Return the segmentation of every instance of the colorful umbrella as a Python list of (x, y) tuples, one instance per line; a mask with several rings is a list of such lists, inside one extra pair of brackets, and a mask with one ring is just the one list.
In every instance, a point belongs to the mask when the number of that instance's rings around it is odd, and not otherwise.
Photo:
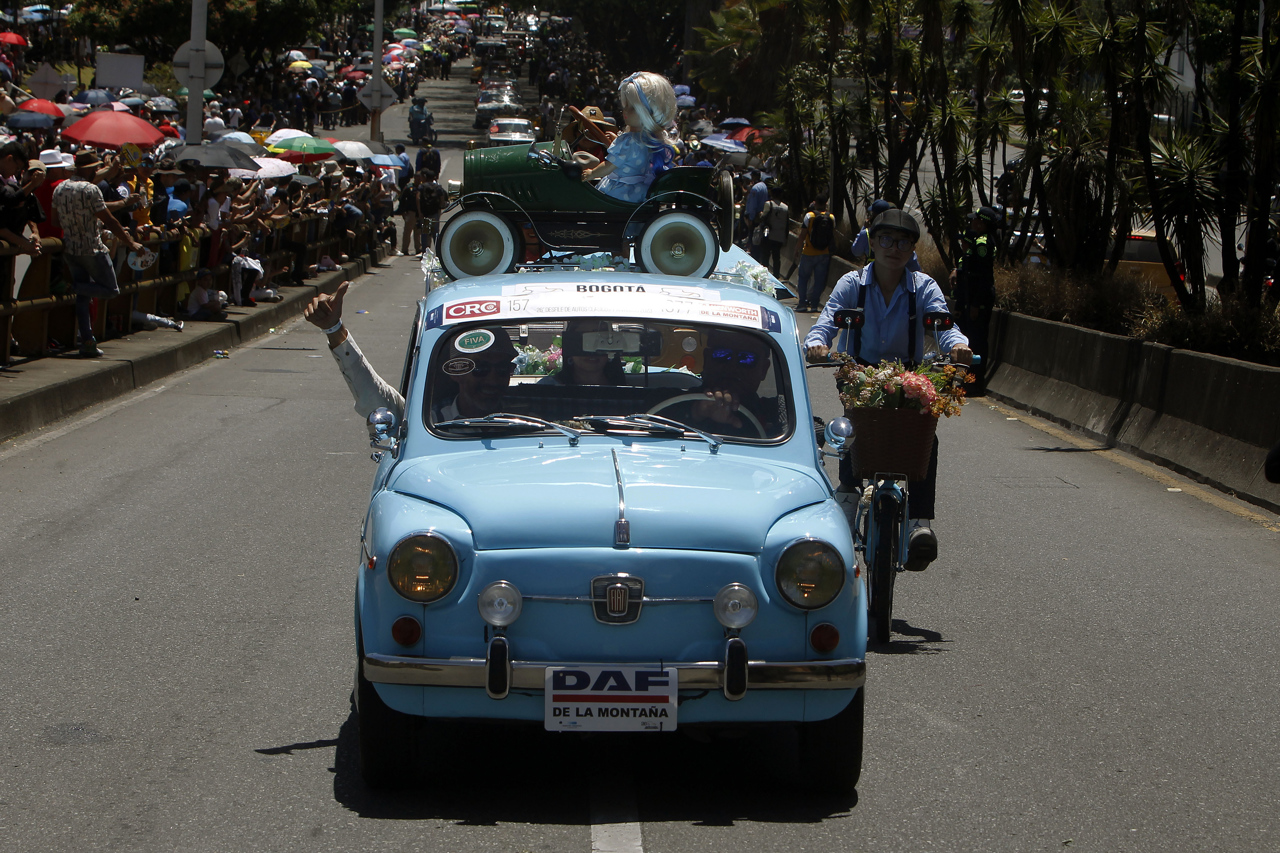
[(347, 72), (344, 76), (348, 79), (354, 81), (362, 80), (368, 75), (363, 71), (353, 70)]
[[(202, 95), (204, 100), (211, 100), (217, 97), (216, 93), (209, 89), (204, 89)], [(189, 91), (187, 87), (183, 86), (178, 89), (176, 93), (177, 97), (185, 98), (189, 96)]]
[(751, 122), (745, 118), (735, 117), (731, 117), (723, 120), (719, 123), (719, 127), (747, 127), (751, 126)]
[(701, 141), (703, 146), (730, 153), (745, 153), (746, 149), (745, 144), (739, 141), (727, 139), (724, 134), (713, 134), (706, 137)]
[(51, 116), (59, 120), (63, 118), (65, 114), (59, 105), (45, 99), (33, 98), (18, 104), (18, 109), (41, 113)]
[(292, 62), (287, 66), (289, 70), (294, 70), (305, 71), (309, 70), (313, 67), (311, 63), (305, 59), (301, 60), (296, 60)]
[(27, 40), (22, 36), (16, 33), (10, 32), (2, 32), (0, 35), (0, 43), (23, 47), (28, 46)]
[(393, 31), (393, 35), (398, 38), (417, 38), (417, 33), (415, 30), (407, 28), (400, 28)]
[(62, 132), (63, 138), (76, 143), (115, 150), (127, 143), (132, 143), (145, 150), (151, 148), (164, 139), (164, 135), (153, 125), (129, 113), (100, 110), (90, 114)]
[(287, 52), (284, 58), (288, 61), (302, 61), (306, 60), (306, 56), (302, 51), (294, 49)]
[(333, 144), (327, 141), (308, 136), (297, 136), (285, 139), (268, 146), (279, 159), (294, 163), (302, 163), (315, 162), (332, 157), (337, 151)]
[(272, 147), (277, 143), (286, 139), (297, 137), (310, 137), (311, 135), (299, 130), (291, 128), (284, 128), (269, 135), (264, 141), (265, 147)]

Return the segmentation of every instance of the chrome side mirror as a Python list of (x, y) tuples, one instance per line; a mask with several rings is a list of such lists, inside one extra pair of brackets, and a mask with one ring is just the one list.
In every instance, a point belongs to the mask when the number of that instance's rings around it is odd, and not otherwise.
[(395, 428), (397, 421), (395, 414), (385, 407), (380, 407), (369, 414), (367, 422), (370, 439), (370, 445), (376, 451), (370, 455), (374, 462), (380, 462), (384, 451), (390, 451), (394, 459), (398, 457), (398, 439), (391, 433)]
[(834, 419), (826, 425), (824, 433), (826, 442), (832, 449), (822, 451), (823, 455), (840, 458), (847, 452), (846, 444), (853, 433), (853, 425), (847, 417), (840, 417)]

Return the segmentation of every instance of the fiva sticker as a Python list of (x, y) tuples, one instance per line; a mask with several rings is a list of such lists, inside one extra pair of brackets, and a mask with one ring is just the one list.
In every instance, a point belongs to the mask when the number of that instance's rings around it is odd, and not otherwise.
[(461, 335), (454, 341), (454, 346), (459, 352), (478, 353), (487, 350), (495, 341), (494, 333), (486, 329), (477, 329)]
[(455, 358), (444, 362), (441, 369), (446, 375), (453, 376), (464, 376), (474, 371), (475, 367), (475, 362), (468, 358)]

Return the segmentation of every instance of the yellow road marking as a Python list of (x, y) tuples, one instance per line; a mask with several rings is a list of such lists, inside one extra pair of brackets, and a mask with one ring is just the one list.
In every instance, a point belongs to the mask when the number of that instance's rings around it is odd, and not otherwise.
[(1163, 485), (1170, 491), (1179, 491), (1243, 519), (1256, 523), (1273, 532), (1280, 532), (1280, 525), (1274, 518), (1263, 515), (1244, 506), (1212, 489), (1188, 482), (1155, 465), (1110, 448), (1100, 442), (1077, 435), (1031, 414), (1014, 410), (994, 402), (983, 401), (993, 410), (1006, 416), (1006, 420), (1016, 420), (1024, 423), (1059, 440), (1080, 448), (1093, 451), (1098, 455)]

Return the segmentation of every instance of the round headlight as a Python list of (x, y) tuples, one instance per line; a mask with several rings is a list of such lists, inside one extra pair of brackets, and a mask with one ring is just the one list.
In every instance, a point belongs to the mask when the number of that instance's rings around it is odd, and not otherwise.
[(788, 602), (801, 609), (812, 610), (824, 607), (836, 598), (843, 586), (846, 574), (844, 563), (838, 551), (828, 543), (816, 540), (804, 540), (789, 546), (778, 561), (775, 576), (780, 593)]
[(758, 602), (754, 593), (745, 585), (738, 583), (731, 583), (720, 590), (714, 599), (713, 607), (716, 618), (725, 628), (736, 629), (744, 628), (753, 621), (758, 611)]
[(522, 610), (522, 595), (512, 583), (505, 581), (496, 581), (485, 587), (480, 594), (478, 600), (478, 609), (483, 620), (490, 625), (496, 627), (505, 627), (515, 622)]
[(444, 540), (434, 535), (420, 534), (408, 538), (401, 542), (393, 549), (387, 562), (387, 575), (392, 586), (401, 595), (413, 601), (425, 603), (436, 601), (449, 593), (455, 584), (458, 576), (458, 565), (456, 556), (451, 546)]

